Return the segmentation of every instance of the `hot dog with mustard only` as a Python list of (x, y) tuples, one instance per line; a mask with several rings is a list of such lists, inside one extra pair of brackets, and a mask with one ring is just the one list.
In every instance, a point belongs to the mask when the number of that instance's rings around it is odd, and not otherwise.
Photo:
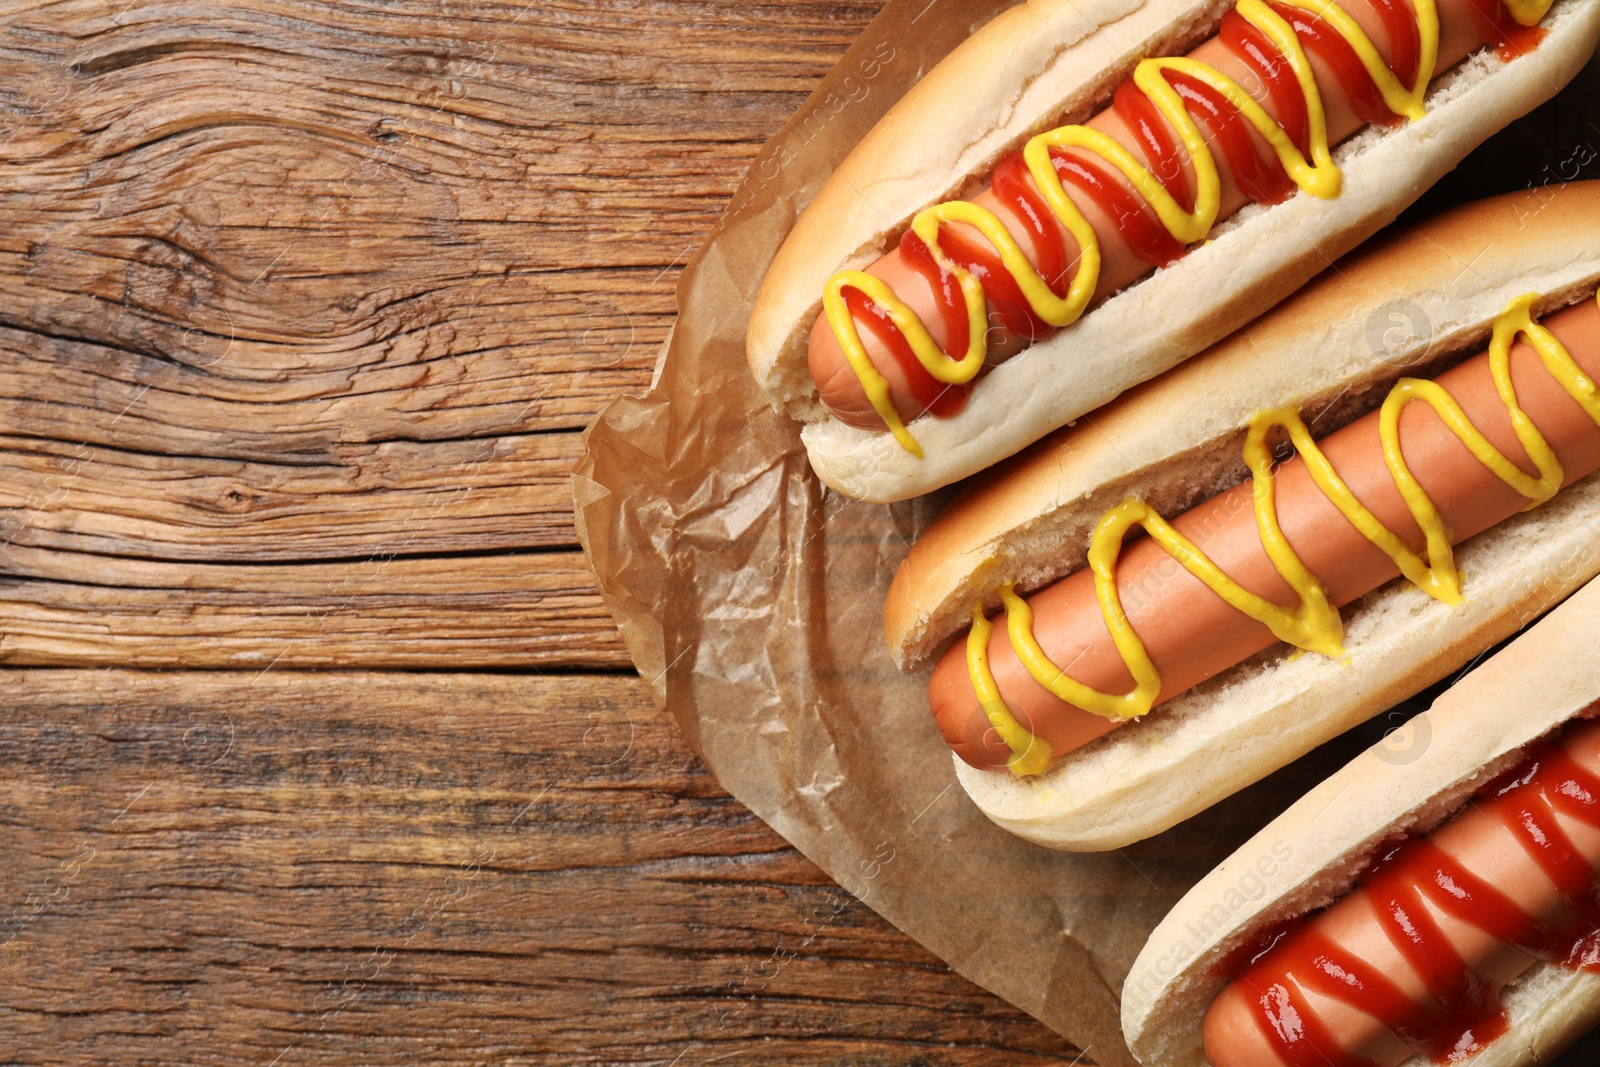
[(811, 464), (825, 483), (847, 495), (876, 502), (908, 498), (973, 474), (1201, 350), (1291, 293), (1333, 259), (1378, 230), (1490, 134), (1550, 96), (1580, 68), (1600, 37), (1600, 8), (1581, 0), (1031, 0), (994, 18), (923, 78), (869, 133), (807, 206), (764, 278), (746, 337), (750, 366), (775, 406), (801, 420)]
[(1546, 1063), (1600, 1018), (1600, 718), (1600, 583), (1591, 583), (1445, 693), (1431, 708), (1306, 794), (1188, 892), (1150, 936), (1122, 987), (1122, 1021), (1130, 1049), (1146, 1067), (1385, 1066), (1451, 1061), (1489, 1067)]
[(1120, 847), (1167, 829), (1466, 663), (1600, 571), (1600, 399), (1593, 379), (1600, 375), (1600, 183), (1580, 183), (1476, 203), (1379, 240), (1228, 340), (977, 480), (924, 531), (897, 573), (885, 603), (885, 629), (892, 655), (905, 667), (933, 659), (929, 701), (968, 794), (1000, 826), (1043, 845), (1086, 852)]

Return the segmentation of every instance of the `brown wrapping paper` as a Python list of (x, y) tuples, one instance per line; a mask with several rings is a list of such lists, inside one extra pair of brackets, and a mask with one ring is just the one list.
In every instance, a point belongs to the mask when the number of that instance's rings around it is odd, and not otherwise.
[[(1365, 738), (1337, 742), (1168, 834), (1127, 849), (1099, 855), (1062, 855), (1022, 841), (991, 825), (965, 797), (926, 706), (926, 677), (900, 675), (888, 658), (881, 632), (881, 602), (895, 568), (945, 496), (886, 507), (855, 503), (825, 491), (811, 474), (794, 423), (773, 413), (746, 370), (742, 337), (760, 277), (800, 210), (857, 140), (921, 73), (1009, 2), (1002, 0), (892, 0), (790, 123), (766, 145), (677, 289), (680, 315), (647, 397), (614, 401), (591, 428), (574, 479), (578, 531), (639, 671), (726, 788), (844, 887), (968, 978), (1024, 1009), (1089, 1053), (1084, 1063), (1130, 1064), (1117, 1019), (1122, 979), (1150, 930), (1189, 886), (1315, 780), (1353, 754)], [(1570, 123), (1575, 86), (1563, 95), (1566, 116), (1530, 115), (1534, 138), (1582, 145), (1583, 123)], [(1501, 172), (1492, 187), (1519, 188), (1522, 179)], [(1488, 189), (1463, 188), (1443, 199), (1464, 199)]]

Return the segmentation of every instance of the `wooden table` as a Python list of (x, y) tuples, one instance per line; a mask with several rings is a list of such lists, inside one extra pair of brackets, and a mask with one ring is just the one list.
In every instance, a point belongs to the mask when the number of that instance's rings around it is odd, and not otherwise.
[(6, 608), (0, 627), (0, 1058), (17, 1064), (606, 1063), (1008, 1064), (1071, 1061), (1069, 1044), (963, 980), (851, 898), (723, 792), (645, 695), (576, 547), (567, 476), (583, 427), (613, 394), (643, 388), (673, 312), (673, 282), (754, 154), (876, 11), (876, 0), (612, 0), (11, 0), (0, 13), (0, 581)]

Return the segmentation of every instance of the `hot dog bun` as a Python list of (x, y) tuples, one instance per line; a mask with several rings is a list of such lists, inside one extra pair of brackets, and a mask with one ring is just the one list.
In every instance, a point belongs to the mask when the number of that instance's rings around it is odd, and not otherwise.
[(920, 418), (914, 427), (926, 457), (917, 459), (886, 433), (852, 428), (826, 416), (806, 368), (806, 339), (828, 278), (839, 269), (860, 267), (887, 250), (920, 208), (971, 191), (999, 158), (1045, 127), (1087, 117), (1143, 56), (1175, 53), (1211, 33), (1229, 4), (1212, 0), (1030, 0), (991, 21), (923, 78), (860, 143), (807, 208), (774, 260), (753, 309), (747, 344), (751, 369), (776, 406), (807, 423), (801, 436), (821, 480), (846, 495), (877, 502), (908, 498), (974, 473), (1192, 355), (1287, 296), (1328, 263), (1382, 227), (1491, 133), (1543, 101), (1574, 75), (1600, 39), (1600, 10), (1584, 0), (1558, 0), (1542, 24), (1550, 32), (1537, 49), (1507, 64), (1483, 51), (1435, 79), (1425, 119), (1389, 130), (1370, 127), (1335, 151), (1345, 187), (1334, 201), (1300, 195), (1272, 208), (1248, 208), (1216, 229), (1212, 242), (1091, 310), (1083, 319), (992, 371), (954, 418)]
[[(1228, 978), (1219, 964), (1264, 929), (1327, 905), (1349, 891), (1358, 874), (1381, 847), (1404, 834), (1424, 832), (1439, 824), (1482, 784), (1518, 762), (1520, 750), (1575, 717), (1593, 711), (1600, 689), (1600, 583), (1592, 582), (1442, 696), (1428, 712), (1403, 728), (1414, 748), (1398, 759), (1393, 741), (1374, 746), (1303, 797), (1198, 883), (1156, 928), (1131, 969), (1123, 988), (1122, 1021), (1131, 1052), (1148, 1067), (1204, 1066), (1200, 1021)], [(1538, 962), (1504, 991), (1512, 1028), (1471, 1061), (1476, 1067), (1547, 1062), (1600, 1016), (1600, 977)]]
[[(1539, 291), (1544, 312), (1588, 297), (1600, 279), (1600, 248), (1590, 236), (1600, 222), (1600, 183), (1582, 183), (1473, 204), (1366, 249), (1239, 334), (981, 479), (946, 510), (917, 542), (891, 587), (884, 618), (891, 651), (902, 664), (919, 664), (965, 623), (975, 601), (995, 606), (1001, 582), (1035, 589), (1082, 565), (1089, 532), (1106, 507), (1135, 492), (1168, 515), (1246, 477), (1238, 449), (1245, 424), (1261, 408), (1296, 404), (1322, 432), (1376, 404), (1397, 376), (1432, 370), (1481, 343), (1489, 323), (1518, 294)], [(1166, 829), (1462, 665), (1600, 571), (1592, 518), (1600, 507), (1600, 477), (1571, 485), (1552, 501), (1466, 542), (1457, 556), (1468, 578), (1466, 603), (1447, 607), (1406, 583), (1390, 583), (1345, 610), (1345, 658), (1292, 654), (1278, 646), (1161, 705), (1155, 712), (1061, 758), (1043, 775), (1025, 779), (957, 764), (960, 780), (981, 808), (1001, 826), (1039, 843), (1076, 850), (1112, 849)], [(1382, 309), (1401, 296), (1431, 340), (1385, 350), (1368, 332), (1390, 324)]]

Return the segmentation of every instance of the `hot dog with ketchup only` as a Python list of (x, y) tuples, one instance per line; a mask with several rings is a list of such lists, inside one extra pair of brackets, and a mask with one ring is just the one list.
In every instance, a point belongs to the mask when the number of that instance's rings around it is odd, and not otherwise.
[[(891, 648), (903, 662), (926, 657), (967, 619), (978, 622), (936, 660), (929, 698), (968, 792), (995, 822), (1040, 843), (1082, 851), (1119, 847), (1173, 825), (1466, 662), (1600, 570), (1600, 554), (1582, 555), (1600, 499), (1600, 305), (1600, 183), (1473, 204), (1365, 250), (1244, 331), (995, 472), (953, 503), (918, 540), (892, 585), (884, 614)], [(1418, 337), (1392, 352), (1382, 344), (1390, 315), (1404, 313)], [(1291, 427), (1295, 456), (1272, 452), (1284, 427)], [(1154, 537), (1129, 538), (1141, 523)]]
[(1123, 1026), (1131, 1050), (1146, 1067), (1318, 1065), (1323, 1067), (1462, 1061), (1485, 1067), (1547, 1062), (1600, 1016), (1600, 721), (1600, 583), (1591, 583), (1440, 697), (1432, 709), (1313, 789), (1197, 884), (1152, 933), (1123, 986)]
[[(1245, 0), (1235, 5), (1206, 0), (1032, 0), (992, 20), (909, 92), (854, 151), (803, 214), (769, 270), (752, 315), (747, 345), (752, 369), (776, 405), (807, 421), (803, 436), (817, 474), (840, 492), (870, 500), (902, 499), (967, 476), (1188, 357), (1285, 297), (1330, 260), (1380, 228), (1490, 133), (1547, 97), (1574, 74), (1600, 37), (1600, 11), (1578, 0)], [(1251, 199), (1268, 206), (1233, 217)]]

